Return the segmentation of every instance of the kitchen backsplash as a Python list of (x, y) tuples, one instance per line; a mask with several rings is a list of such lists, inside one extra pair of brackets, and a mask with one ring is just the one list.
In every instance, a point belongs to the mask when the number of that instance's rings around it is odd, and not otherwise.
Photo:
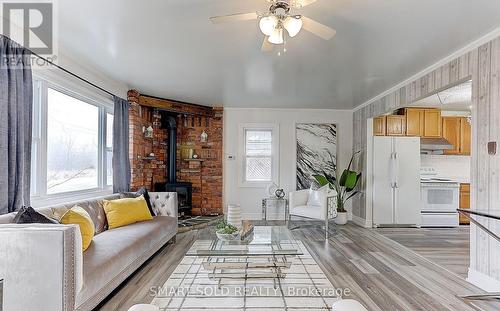
[(421, 167), (432, 167), (436, 169), (439, 177), (443, 177), (452, 179), (462, 183), (470, 183), (470, 156), (462, 156), (440, 155), (421, 155)]

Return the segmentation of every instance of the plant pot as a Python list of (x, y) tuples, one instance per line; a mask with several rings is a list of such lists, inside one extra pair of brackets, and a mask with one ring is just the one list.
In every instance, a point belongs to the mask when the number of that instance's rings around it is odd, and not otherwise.
[(337, 216), (334, 220), (335, 224), (340, 225), (345, 225), (347, 222), (347, 212), (337, 212)]

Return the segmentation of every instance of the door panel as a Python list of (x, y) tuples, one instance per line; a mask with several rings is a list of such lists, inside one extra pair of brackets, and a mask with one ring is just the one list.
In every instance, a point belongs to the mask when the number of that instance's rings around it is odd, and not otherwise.
[(386, 120), (385, 116), (378, 116), (380, 117), (375, 117), (373, 120), (373, 135), (376, 136), (385, 136), (386, 134)]
[(461, 117), (442, 117), (442, 137), (449, 141), (453, 145), (454, 149), (448, 150), (444, 150), (444, 154), (451, 155), (455, 155), (460, 154), (460, 147), (461, 139), (460, 135), (461, 129)]
[(425, 109), (424, 112), (424, 137), (441, 137), (441, 111), (437, 109)]
[(460, 154), (466, 155), (470, 155), (471, 153), (471, 125), (468, 120), (467, 118), (461, 118), (460, 127)]
[(386, 116), (386, 132), (387, 136), (404, 136), (406, 132), (406, 119), (404, 115), (390, 115)]
[(423, 136), (424, 132), (424, 111), (423, 109), (413, 108), (407, 108), (406, 110), (405, 108), (406, 122), (406, 136), (416, 136), (420, 137)]
[(378, 137), (374, 137), (373, 150), (373, 221), (375, 225), (386, 224), (393, 224), (393, 190), (390, 185), (391, 181), (390, 173), (391, 155), (393, 149), (392, 145), (393, 137), (384, 137), (380, 136)]
[(397, 183), (395, 203), (396, 224), (414, 224), (419, 225), (421, 221), (420, 214), (421, 210), (420, 167), (420, 138), (416, 137), (406, 137), (402, 138), (396, 138), (394, 143), (397, 162)]

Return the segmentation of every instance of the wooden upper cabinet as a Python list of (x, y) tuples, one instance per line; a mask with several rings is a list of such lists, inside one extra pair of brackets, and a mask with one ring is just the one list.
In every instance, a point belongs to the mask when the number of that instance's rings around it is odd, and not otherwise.
[(451, 155), (456, 155), (461, 153), (461, 119), (463, 118), (457, 117), (442, 117), (442, 137), (452, 144), (454, 148), (449, 150), (444, 150), (444, 154)]
[(423, 109), (424, 111), (424, 133), (423, 137), (441, 137), (441, 111), (438, 109)]
[(380, 117), (375, 117), (373, 120), (373, 135), (376, 136), (385, 136), (386, 134), (386, 117), (384, 116), (378, 116)]
[(407, 108), (403, 111), (406, 116), (406, 136), (415, 136), (422, 137), (424, 134), (424, 110), (417, 108)]
[(468, 118), (464, 117), (460, 117), (460, 154), (465, 155), (470, 155), (471, 153), (471, 125)]
[(454, 155), (470, 155), (471, 151), (471, 126), (467, 117), (456, 117), (451, 116), (447, 117), (442, 117), (442, 129), (443, 137), (451, 143), (455, 148), (451, 150), (445, 150), (443, 154)]
[(389, 136), (402, 136), (406, 135), (406, 116), (404, 115), (389, 115), (385, 117), (386, 119), (386, 135)]

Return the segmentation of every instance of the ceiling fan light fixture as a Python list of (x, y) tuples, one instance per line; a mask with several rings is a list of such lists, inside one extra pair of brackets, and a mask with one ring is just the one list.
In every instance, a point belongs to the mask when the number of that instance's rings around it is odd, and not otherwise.
[(267, 36), (271, 36), (275, 29), (278, 23), (278, 18), (273, 15), (269, 15), (271, 16), (266, 16), (261, 18), (259, 22), (259, 27), (263, 34)]
[(283, 29), (281, 28), (275, 28), (273, 32), (271, 34), (268, 39), (269, 42), (273, 44), (282, 44), (284, 43), (283, 34)]
[(301, 17), (289, 16), (288, 16), (283, 23), (284, 28), (286, 29), (290, 37), (295, 37), (300, 31), (302, 27), (303, 23), (301, 19)]

